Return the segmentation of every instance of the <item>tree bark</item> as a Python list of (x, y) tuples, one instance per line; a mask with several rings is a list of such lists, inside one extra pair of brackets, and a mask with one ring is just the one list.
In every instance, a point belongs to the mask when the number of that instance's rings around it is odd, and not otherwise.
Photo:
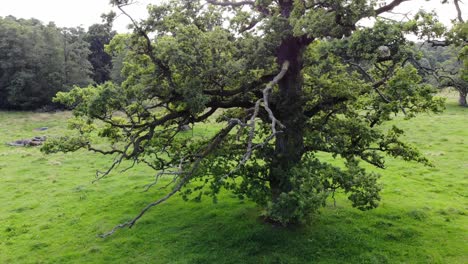
[[(276, 136), (275, 147), (269, 168), (270, 170), (268, 178), (271, 195), (271, 200), (275, 212), (269, 212), (275, 215), (286, 215), (289, 224), (295, 224), (294, 216), (287, 216), (288, 212), (294, 212), (293, 204), (289, 203), (286, 205), (279, 202), (280, 195), (292, 191), (294, 187), (292, 181), (292, 169), (300, 163), (304, 152), (304, 134), (306, 118), (303, 110), (303, 92), (302, 90), (303, 80), (301, 72), (303, 67), (303, 56), (307, 45), (311, 43), (314, 39), (307, 36), (300, 36), (286, 35), (282, 37), (282, 42), (276, 51), (277, 61), (278, 65), (283, 65), (284, 61), (289, 61), (289, 67), (287, 72), (278, 83), (279, 91), (274, 93), (272, 109), (276, 118), (281, 121), (285, 128), (281, 129), (282, 133), (280, 133)], [(278, 2), (281, 8), (281, 16), (288, 18), (293, 8), (293, 1), (287, 0), (279, 0)], [(279, 221), (270, 215), (268, 221)]]
[(468, 93), (465, 91), (459, 91), (459, 105), (461, 106), (468, 107), (467, 100), (467, 95)]
[(300, 162), (303, 154), (304, 145), (303, 140), (305, 119), (302, 106), (302, 78), (301, 74), (302, 64), (302, 57), (306, 44), (299, 38), (291, 36), (283, 41), (277, 51), (277, 59), (280, 66), (286, 59), (291, 63), (285, 76), (278, 82), (279, 92), (274, 99), (274, 114), (285, 126), (281, 133), (277, 135), (276, 139), (275, 148), (270, 169), (269, 179), (272, 202), (275, 203), (281, 193), (286, 193), (292, 190), (292, 187), (289, 174), (292, 168)]

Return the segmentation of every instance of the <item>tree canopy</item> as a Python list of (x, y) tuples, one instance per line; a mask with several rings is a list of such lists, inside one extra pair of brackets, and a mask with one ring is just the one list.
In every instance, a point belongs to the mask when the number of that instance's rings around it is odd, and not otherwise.
[[(409, 119), (419, 113), (441, 111), (443, 100), (434, 96), (437, 89), (423, 82), (417, 66), (418, 54), (405, 37), (405, 33), (422, 30), (430, 21), (421, 24), (415, 20), (402, 22), (378, 17), (400, 4), (403, 0), (395, 0), (385, 4), (362, 0), (342, 1), (277, 0), (237, 1), (198, 1), (172, 0), (148, 6), (149, 18), (141, 21), (133, 20), (133, 35), (116, 35), (107, 48), (113, 56), (121, 56), (123, 81), (119, 83), (107, 82), (101, 85), (74, 89), (68, 93), (59, 93), (55, 100), (75, 108), (71, 125), (76, 131), (76, 136), (51, 140), (43, 149), (49, 152), (85, 149), (117, 157), (106, 172), (97, 172), (97, 179), (104, 177), (125, 160), (148, 165), (156, 171), (154, 182), (149, 184), (150, 189), (162, 177), (171, 177), (168, 193), (151, 203), (134, 218), (112, 230), (133, 225), (145, 212), (179, 192), (185, 199), (199, 199), (209, 195), (215, 200), (221, 189), (230, 190), (240, 198), (251, 199), (263, 207), (266, 220), (285, 225), (306, 221), (337, 191), (344, 191), (355, 207), (364, 210), (375, 208), (380, 201), (378, 175), (365, 170), (361, 164), (368, 163), (380, 168), (385, 168), (385, 155), (429, 165), (429, 161), (414, 148), (400, 139), (404, 132), (396, 126), (382, 126), (400, 114)], [(184, 125), (196, 126), (206, 121), (215, 121), (217, 130), (210, 138), (186, 134)], [(373, 27), (361, 27), (357, 23), (364, 18), (376, 18)], [(132, 1), (112, 0), (126, 16), (125, 7)], [(337, 160), (334, 164), (319, 158), (327, 153)]]

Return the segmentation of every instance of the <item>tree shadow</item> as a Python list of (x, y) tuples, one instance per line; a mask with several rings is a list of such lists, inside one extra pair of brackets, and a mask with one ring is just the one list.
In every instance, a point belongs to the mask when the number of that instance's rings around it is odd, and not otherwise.
[[(279, 227), (264, 222), (258, 217), (259, 211), (253, 204), (220, 203), (215, 205), (204, 202), (187, 206), (182, 204), (172, 205), (155, 214), (151, 214), (137, 224), (136, 229), (119, 233), (116, 238), (111, 239), (124, 244), (128, 243), (125, 237), (134, 235), (139, 238), (140, 243), (137, 247), (152, 251), (160, 251), (161, 262), (182, 263), (390, 263), (404, 260), (408, 254), (414, 256), (413, 247), (419, 244), (420, 236), (417, 230), (405, 225), (399, 214), (387, 215), (363, 213), (351, 208), (325, 208), (323, 213), (317, 215), (309, 226)], [(421, 258), (425, 258), (427, 252), (419, 252)], [(138, 254), (136, 250), (130, 254)]]

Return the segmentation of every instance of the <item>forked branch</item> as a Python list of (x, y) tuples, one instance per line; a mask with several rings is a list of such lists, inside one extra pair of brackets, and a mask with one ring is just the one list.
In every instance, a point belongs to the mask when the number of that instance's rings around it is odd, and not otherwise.
[[(289, 67), (289, 61), (285, 61), (282, 66), (281, 70), (266, 87), (263, 91), (263, 98), (257, 100), (253, 113), (247, 125), (238, 119), (230, 119), (227, 126), (218, 133), (205, 147), (200, 149), (196, 154), (190, 157), (186, 157), (182, 159), (177, 169), (167, 170), (168, 168), (164, 169), (156, 175), (154, 182), (146, 187), (148, 189), (155, 185), (159, 178), (163, 175), (167, 174), (174, 175), (175, 179), (172, 183), (178, 182), (171, 191), (161, 198), (152, 203), (148, 204), (138, 215), (129, 221), (116, 226), (110, 231), (99, 236), (104, 238), (113, 234), (118, 230), (126, 227), (130, 228), (151, 208), (164, 202), (181, 190), (181, 189), (192, 177), (200, 165), (201, 161), (213, 152), (221, 143), (234, 127), (238, 125), (242, 127), (250, 127), (246, 152), (234, 170), (232, 170), (220, 179), (221, 180), (235, 172), (249, 160), (252, 154), (253, 150), (262, 147), (275, 137), (280, 131), (275, 130), (277, 126), (284, 128), (284, 125), (278, 120), (277, 120), (269, 106), (269, 95), (274, 87), (285, 75)], [(262, 101), (271, 121), (272, 133), (264, 142), (257, 144), (253, 143), (255, 135), (255, 125), (256, 119), (259, 113)], [(188, 168), (186, 170), (184, 167), (186, 160), (194, 160), (192, 164), (187, 164)]]
[(281, 128), (285, 127), (280, 121), (276, 119), (272, 111), (269, 106), (269, 102), (268, 98), (273, 88), (284, 76), (289, 68), (290, 62), (286, 60), (286, 61), (283, 62), (282, 67), (280, 72), (267, 86), (263, 91), (263, 95), (264, 107), (267, 112), (272, 123), (271, 125), (272, 127), (273, 134), (277, 134), (276, 128), (277, 123)]
[[(223, 176), (219, 178), (219, 181), (223, 181), (224, 179), (229, 177), (239, 170), (243, 166), (245, 165), (252, 155), (255, 149), (262, 148), (272, 140), (277, 134), (283, 131), (277, 131), (276, 127), (277, 125), (281, 128), (286, 128), (274, 115), (272, 111), (269, 106), (269, 95), (276, 84), (283, 78), (287, 71), (290, 65), (289, 61), (285, 61), (282, 66), (281, 70), (266, 87), (263, 91), (263, 98), (257, 100), (254, 108), (252, 116), (247, 124), (238, 119), (231, 119), (230, 123), (231, 122), (235, 122), (242, 127), (250, 127), (248, 135), (247, 144), (247, 148), (242, 158), (239, 162), (236, 167), (227, 173)], [(256, 128), (256, 119), (260, 111), (261, 104), (262, 100), (264, 104), (263, 107), (267, 112), (271, 121), (272, 132), (262, 143), (254, 144), (253, 141), (255, 136)]]

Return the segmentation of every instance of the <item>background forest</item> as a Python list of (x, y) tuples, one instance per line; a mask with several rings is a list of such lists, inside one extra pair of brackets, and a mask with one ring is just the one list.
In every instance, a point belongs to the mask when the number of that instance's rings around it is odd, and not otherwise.
[(87, 31), (81, 27), (69, 28), (61, 28), (52, 23), (46, 25), (35, 19), (19, 19), (12, 16), (0, 18), (0, 109), (8, 109), (29, 110), (52, 106), (52, 99), (58, 91), (67, 91), (75, 85), (80, 86), (86, 86), (93, 83), (100, 84), (110, 79), (111, 67), (111, 56), (104, 52), (104, 45), (108, 43), (116, 33), (112, 29), (112, 23), (109, 19), (107, 23), (91, 25)]

